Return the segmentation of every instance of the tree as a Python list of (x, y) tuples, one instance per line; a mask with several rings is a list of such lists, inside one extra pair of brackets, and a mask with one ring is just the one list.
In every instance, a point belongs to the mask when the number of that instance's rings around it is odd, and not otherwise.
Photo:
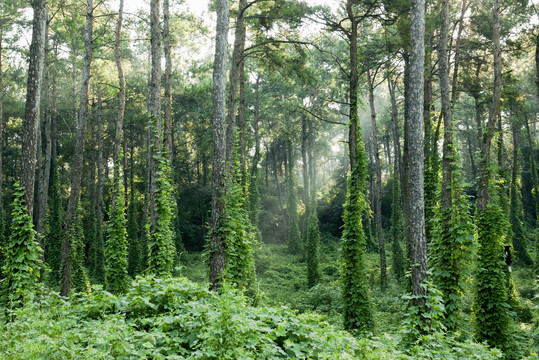
[(428, 312), (426, 302), (427, 288), (426, 284), (428, 267), (427, 262), (427, 246), (425, 232), (424, 195), (423, 150), (423, 111), (424, 79), (423, 73), (424, 65), (424, 0), (411, 0), (410, 15), (410, 51), (408, 83), (408, 111), (405, 117), (405, 139), (407, 151), (408, 175), (407, 191), (409, 192), (405, 206), (405, 210), (409, 215), (407, 226), (411, 251), (412, 293), (414, 297), (414, 304), (418, 309), (418, 314), (426, 324), (429, 320), (423, 316)]
[(212, 290), (219, 290), (226, 262), (224, 239), (220, 233), (220, 229), (222, 225), (222, 218), (225, 207), (226, 184), (225, 177), (226, 145), (226, 84), (227, 50), (229, 4), (228, 0), (217, 0), (217, 17), (216, 36), (215, 55), (213, 75), (213, 115), (212, 136), (213, 142), (212, 199), (210, 229), (210, 286)]
[(127, 253), (127, 237), (125, 213), (125, 204), (123, 195), (123, 191), (121, 171), (121, 161), (122, 157), (121, 150), (123, 122), (125, 110), (126, 94), (125, 81), (120, 52), (120, 42), (122, 26), (124, 1), (120, 0), (119, 10), (115, 36), (114, 52), (119, 81), (119, 102), (118, 113), (115, 126), (114, 151), (113, 157), (114, 161), (114, 171), (112, 197), (109, 220), (107, 246), (105, 250), (105, 280), (106, 288), (113, 293), (122, 293), (126, 291), (128, 287), (127, 268), (128, 264)]
[(86, 9), (85, 41), (85, 52), (82, 83), (80, 95), (80, 110), (76, 132), (76, 142), (71, 177), (71, 187), (66, 215), (65, 214), (64, 237), (62, 243), (62, 284), (61, 295), (66, 297), (69, 292), (71, 287), (71, 245), (70, 241), (73, 237), (73, 233), (75, 230), (74, 215), (78, 206), (81, 188), (82, 174), (83, 167), (85, 134), (88, 111), (88, 107), (89, 89), (91, 73), (91, 67), (93, 56), (92, 50), (93, 38), (93, 0), (87, 0)]
[(349, 135), (348, 139), (350, 172), (348, 178), (348, 189), (343, 218), (344, 225), (342, 239), (341, 261), (342, 265), (342, 283), (343, 315), (344, 327), (349, 330), (355, 329), (365, 331), (372, 329), (373, 322), (369, 298), (367, 290), (364, 258), (365, 235), (362, 226), (361, 217), (366, 206), (365, 193), (366, 167), (367, 162), (364, 144), (361, 139), (361, 134), (358, 123), (358, 67), (357, 58), (358, 20), (353, 12), (352, 6), (353, 2), (349, 0), (346, 3), (346, 9), (351, 28), (348, 34), (349, 46), (349, 97), (350, 101), (349, 116)]
[(25, 204), (30, 216), (33, 216), (36, 157), (40, 109), (41, 91), (45, 53), (47, 14), (47, 0), (34, 0), (33, 4), (34, 18), (32, 24), (32, 38), (30, 52), (25, 113), (23, 124), (22, 144), (21, 183), (26, 198)]
[(487, 123), (480, 137), (481, 164), (476, 215), (476, 223), (478, 230), (479, 257), (478, 262), (478, 272), (476, 276), (475, 287), (474, 311), (476, 322), (476, 334), (479, 341), (487, 341), (490, 345), (504, 349), (508, 346), (509, 338), (509, 319), (507, 309), (507, 294), (504, 267), (501, 254), (503, 254), (503, 240), (507, 223), (504, 219), (503, 212), (497, 203), (491, 199), (493, 186), (492, 181), (493, 177), (490, 156), (492, 141), (500, 108), (500, 103), (502, 87), (502, 63), (500, 43), (500, 0), (495, 0), (492, 9), (492, 37), (494, 68), (494, 82), (492, 100)]

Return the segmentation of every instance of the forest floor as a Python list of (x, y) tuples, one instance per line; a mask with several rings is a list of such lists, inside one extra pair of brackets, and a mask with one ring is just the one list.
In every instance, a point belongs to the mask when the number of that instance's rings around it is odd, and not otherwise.
[[(65, 300), (44, 286), (33, 302), (0, 321), (0, 359), (26, 360), (43, 359), (220, 359), (352, 359), (357, 360), (410, 359), (484, 359), (537, 359), (537, 331), (533, 321), (536, 310), (532, 303), (536, 290), (532, 271), (517, 269), (513, 274), (519, 299), (513, 314), (516, 326), (513, 330), (515, 347), (503, 357), (500, 351), (472, 342), (471, 297), (466, 297), (464, 303), (462, 329), (452, 336), (440, 330), (410, 340), (410, 326), (405, 297), (406, 279), (399, 284), (389, 271), (391, 281), (386, 291), (380, 291), (377, 253), (367, 253), (366, 258), (371, 299), (375, 317), (375, 328), (371, 334), (351, 334), (341, 331), (338, 239), (323, 236), (320, 251), (321, 282), (310, 290), (306, 284), (306, 264), (301, 256), (288, 255), (286, 245), (262, 244), (256, 250), (258, 299), (255, 307), (249, 305), (253, 301), (226, 286), (220, 294), (208, 291), (207, 266), (202, 254), (181, 254), (176, 276), (166, 279), (137, 277), (125, 295), (114, 296), (96, 285), (90, 294), (75, 294)], [(10, 315), (6, 310), (0, 316)]]

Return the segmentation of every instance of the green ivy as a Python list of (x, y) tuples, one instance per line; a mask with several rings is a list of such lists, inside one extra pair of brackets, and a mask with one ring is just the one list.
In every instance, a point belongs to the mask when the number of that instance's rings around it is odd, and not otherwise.
[(503, 242), (508, 224), (505, 215), (500, 206), (493, 201), (482, 211), (478, 210), (476, 214), (476, 224), (478, 231), (478, 256), (477, 272), (475, 279), (475, 295), (473, 310), (475, 317), (475, 328), (476, 336), (479, 341), (486, 341), (490, 346), (497, 347), (503, 350), (509, 346), (510, 342), (509, 330), (510, 326), (507, 298), (508, 293), (506, 284), (505, 271), (506, 265), (503, 260), (504, 249)]
[(2, 295), (6, 301), (7, 307), (12, 309), (17, 308), (31, 300), (39, 278), (41, 265), (39, 258), (41, 253), (41, 249), (36, 240), (36, 233), (33, 226), (32, 219), (28, 213), (24, 201), (24, 191), (18, 182), (14, 184), (14, 197), (12, 217), (12, 223), (10, 229), (10, 235), (7, 242), (3, 248), (4, 260), (4, 264), (2, 268), (3, 281), (2, 286), (3, 293)]
[(510, 211), (509, 213), (510, 229), (509, 235), (514, 249), (516, 263), (527, 266), (533, 265), (533, 261), (530, 256), (527, 247), (527, 238), (522, 221), (524, 217), (521, 198), (521, 193), (515, 178), (512, 180), (510, 192)]
[(288, 249), (291, 254), (298, 254), (300, 251), (300, 241), (301, 237), (299, 227), (299, 221), (297, 208), (298, 204), (295, 173), (294, 174), (295, 164), (294, 151), (292, 146), (292, 142), (288, 141), (287, 149), (288, 147), (288, 201), (287, 205), (288, 217)]
[[(156, 187), (154, 196), (155, 200), (154, 210), (156, 215), (156, 222), (155, 227), (149, 226), (148, 249), (148, 270), (160, 276), (166, 276), (170, 275), (176, 255), (176, 252), (172, 227), (172, 221), (175, 205), (170, 176), (171, 172), (169, 162), (169, 156), (160, 149), (159, 153), (152, 156), (156, 170), (155, 177)], [(156, 139), (158, 136), (154, 118), (152, 118), (152, 123)]]
[(373, 318), (367, 286), (366, 264), (364, 259), (365, 237), (362, 225), (362, 214), (369, 208), (365, 198), (366, 164), (367, 160), (364, 145), (358, 128), (355, 165), (351, 170), (348, 177), (347, 199), (344, 205), (343, 220), (344, 224), (341, 242), (341, 260), (342, 266), (341, 275), (342, 297), (342, 308), (344, 328), (348, 330), (358, 330), (364, 332), (372, 330), (374, 326)]
[(462, 298), (468, 279), (469, 265), (473, 259), (473, 253), (475, 241), (475, 227), (470, 216), (470, 210), (468, 200), (465, 194), (462, 180), (462, 170), (460, 164), (459, 152), (455, 150), (452, 160), (452, 170), (451, 189), (452, 203), (450, 209), (443, 209), (439, 205), (434, 211), (434, 219), (432, 231), (433, 235), (429, 248), (431, 255), (432, 270), (434, 282), (441, 293), (446, 312), (444, 324), (450, 330), (455, 330), (461, 323)]
[(122, 184), (122, 178), (120, 170), (120, 165), (116, 163), (113, 182), (116, 183), (112, 187), (112, 196), (115, 200), (111, 203), (109, 215), (109, 221), (107, 231), (108, 235), (107, 244), (105, 251), (105, 285), (107, 290), (114, 294), (123, 293), (126, 291), (129, 285), (128, 272), (127, 233), (126, 228), (125, 207), (123, 195), (124, 192)]

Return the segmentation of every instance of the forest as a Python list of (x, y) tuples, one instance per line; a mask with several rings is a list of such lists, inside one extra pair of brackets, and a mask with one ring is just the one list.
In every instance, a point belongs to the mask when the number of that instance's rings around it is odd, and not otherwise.
[(539, 359), (539, 28), (539, 1), (535, 0), (4, 0), (0, 1), (0, 359), (506, 359)]

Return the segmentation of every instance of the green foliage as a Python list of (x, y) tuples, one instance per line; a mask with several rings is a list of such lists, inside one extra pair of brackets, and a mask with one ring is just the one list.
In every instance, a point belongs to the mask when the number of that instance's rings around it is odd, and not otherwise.
[(288, 173), (288, 201), (287, 205), (288, 217), (288, 240), (289, 252), (292, 254), (298, 254), (300, 251), (300, 241), (301, 237), (299, 227), (299, 221), (297, 208), (298, 204), (295, 173), (294, 174), (295, 164), (294, 149), (290, 140), (287, 147), (288, 149), (288, 162), (289, 166)]
[(477, 273), (475, 277), (475, 296), (473, 308), (475, 318), (476, 336), (479, 341), (485, 341), (490, 345), (504, 350), (508, 348), (511, 342), (509, 333), (510, 323), (507, 299), (508, 294), (505, 277), (505, 271), (506, 265), (503, 261), (503, 240), (506, 234), (507, 222), (506, 217), (498, 205), (491, 202), (484, 211), (478, 210), (476, 214), (476, 224), (478, 231), (478, 257)]
[(122, 178), (120, 174), (120, 164), (115, 164), (116, 169), (113, 181), (115, 184), (112, 188), (112, 195), (115, 199), (111, 204), (107, 231), (108, 235), (107, 244), (105, 251), (105, 286), (107, 290), (114, 294), (123, 293), (127, 290), (129, 284), (128, 273), (128, 249), (124, 201), (123, 194)]
[(430, 245), (431, 262), (434, 282), (441, 293), (446, 312), (444, 324), (450, 330), (455, 330), (462, 322), (461, 316), (462, 302), (462, 297), (466, 287), (470, 264), (473, 259), (475, 227), (470, 216), (470, 210), (464, 190), (458, 153), (456, 151), (451, 163), (453, 168), (451, 184), (452, 203), (450, 209), (442, 209), (439, 205), (434, 212), (434, 218), (432, 231), (433, 235)]
[[(404, 342), (408, 346), (415, 344), (422, 344), (425, 335), (438, 333), (442, 332), (444, 328), (443, 323), (445, 308), (443, 302), (442, 293), (436, 288), (432, 282), (427, 281), (421, 285), (426, 287), (427, 291), (426, 295), (419, 295), (407, 294), (402, 297), (405, 303), (403, 326), (401, 330)], [(419, 303), (425, 303), (425, 307), (417, 305)], [(422, 301), (418, 301), (419, 298), (423, 298)], [(429, 310), (424, 312), (424, 308)]]
[(314, 286), (320, 281), (319, 258), (319, 245), (320, 239), (319, 222), (317, 214), (317, 205), (315, 197), (311, 197), (309, 207), (309, 212), (307, 222), (307, 236), (305, 250), (305, 254), (307, 262), (307, 285), (310, 287)]
[(438, 205), (440, 198), (440, 194), (439, 190), (440, 184), (440, 165), (441, 163), (439, 153), (434, 145), (433, 148), (427, 153), (426, 151), (424, 174), (424, 184), (425, 193), (424, 197), (425, 201), (425, 229), (427, 242), (431, 241), (433, 237), (434, 225), (433, 219), (435, 219), (435, 210)]
[(170, 174), (169, 157), (165, 154), (161, 153), (153, 156), (156, 169), (156, 177), (155, 204), (154, 209), (156, 216), (156, 222), (155, 226), (150, 226), (148, 244), (148, 270), (160, 276), (165, 276), (171, 273), (176, 253), (173, 233), (171, 224), (175, 205), (174, 198), (170, 181)]
[(346, 330), (371, 331), (374, 325), (367, 286), (366, 266), (364, 260), (365, 236), (363, 230), (361, 218), (363, 213), (368, 207), (365, 199), (366, 157), (364, 145), (361, 140), (361, 136), (357, 134), (358, 140), (358, 146), (356, 150), (356, 163), (349, 174), (347, 199), (344, 208), (343, 220), (344, 225), (341, 243), (342, 283), (342, 303), (343, 323)]
[(82, 225), (82, 210), (80, 202), (74, 215), (71, 234), (69, 241), (71, 245), (71, 260), (72, 268), (71, 279), (72, 289), (76, 292), (84, 292), (88, 293), (91, 292), (91, 288), (87, 272), (85, 265), (84, 236)]
[(225, 286), (221, 294), (211, 292), (184, 279), (166, 279), (138, 278), (124, 296), (117, 297), (97, 288), (91, 295), (82, 295), (69, 302), (51, 297), (18, 312), (15, 322), (1, 326), (0, 339), (0, 357), (16, 360), (29, 359), (232, 359), (281, 359), (285, 358), (308, 359), (387, 359), (388, 352), (381, 353), (375, 344), (359, 340), (324, 323), (319, 316), (310, 314), (299, 315), (290, 310), (269, 308), (253, 308), (244, 305), (246, 300)]
[(24, 190), (17, 182), (14, 186), (14, 198), (12, 216), (12, 223), (10, 227), (10, 235), (7, 242), (2, 250), (4, 257), (4, 264), (2, 268), (3, 281), (2, 282), (2, 296), (6, 301), (7, 307), (13, 309), (25, 304), (32, 299), (40, 274), (39, 270), (41, 266), (39, 258), (41, 253), (41, 249), (36, 240), (36, 233), (33, 227), (32, 219), (28, 213), (24, 201)]
[(238, 162), (236, 157), (233, 176), (231, 183), (228, 187), (225, 197), (225, 207), (220, 228), (218, 230), (225, 244), (226, 261), (224, 279), (232, 284), (245, 291), (252, 297), (256, 297), (256, 278), (253, 255), (254, 237), (254, 233), (249, 220), (249, 215), (245, 208), (245, 192), (241, 183), (241, 173)]

